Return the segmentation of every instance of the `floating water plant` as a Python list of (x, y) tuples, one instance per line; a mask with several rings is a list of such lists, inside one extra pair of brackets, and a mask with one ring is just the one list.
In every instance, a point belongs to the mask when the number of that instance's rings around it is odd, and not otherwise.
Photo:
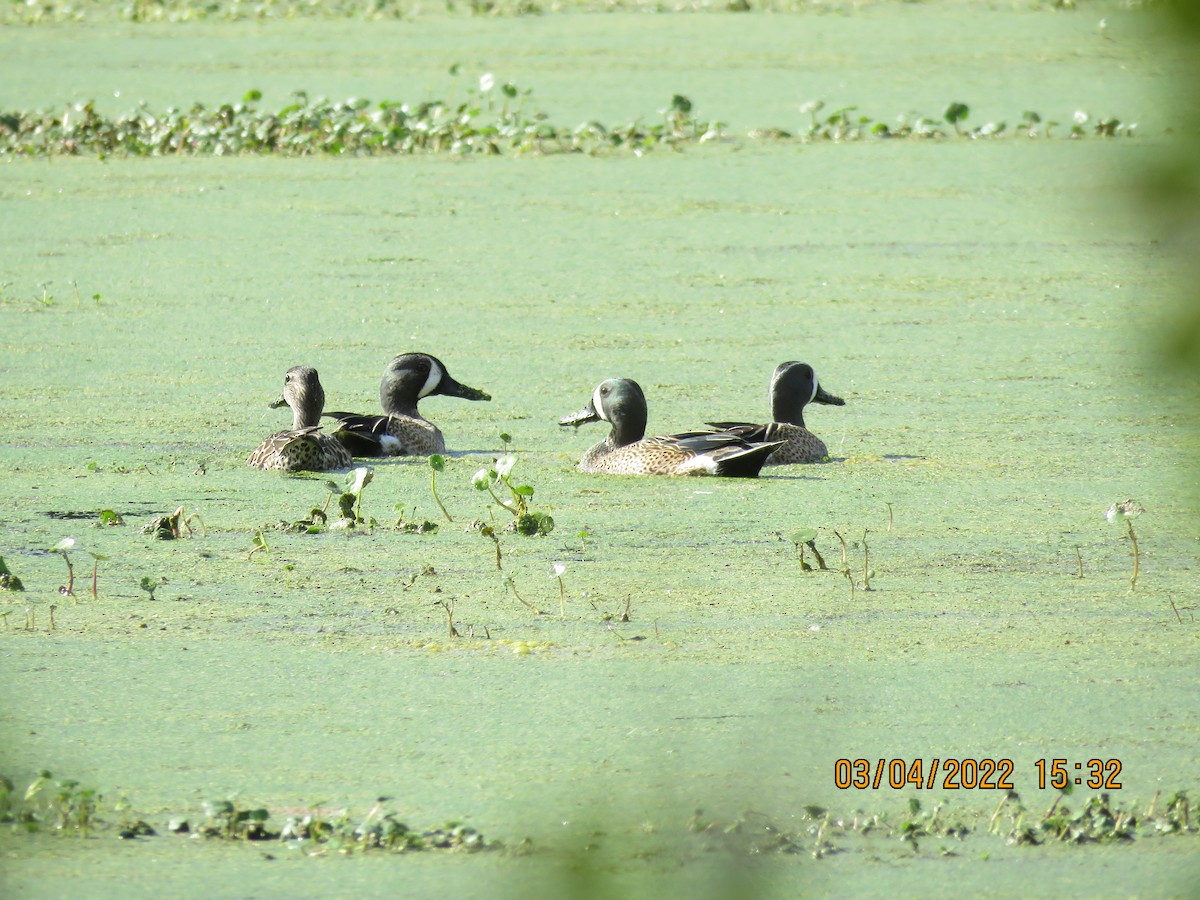
[(428, 458), (428, 462), (431, 472), (431, 492), (435, 501), (448, 522), (454, 522), (452, 517), (441, 500), (436, 490), (436, 477), (438, 473), (444, 471), (445, 467), (445, 457), (439, 454), (433, 454)]
[(863, 555), (863, 575), (862, 586), (864, 591), (871, 591), (870, 580), (874, 573), (869, 564), (869, 547), (866, 538), (869, 529), (864, 528), (862, 543)]
[(0, 590), (17, 591), (24, 591), (24, 587), (21, 579), (12, 573), (2, 556), (0, 556)]
[(150, 601), (154, 601), (156, 592), (161, 586), (167, 584), (168, 580), (165, 576), (161, 576), (156, 580), (148, 576), (143, 576), (140, 580), (139, 585), (143, 591), (148, 593)]
[(955, 102), (948, 105), (944, 113), (945, 120), (953, 126), (957, 134), (961, 136), (963, 132), (959, 124), (960, 122), (964, 121), (969, 114), (969, 108), (966, 104), (959, 102)]
[(565, 618), (565, 584), (563, 578), (567, 568), (565, 563), (561, 562), (554, 562), (551, 567), (550, 574), (550, 578), (557, 578), (560, 590), (560, 617)]
[(258, 529), (252, 541), (252, 546), (247, 555), (247, 561), (256, 553), (261, 552), (269, 552), (269, 547), (262, 529)]
[(448, 632), (450, 637), (454, 638), (461, 637), (454, 623), (454, 611), (456, 603), (453, 599), (448, 601), (444, 599), (439, 599), (435, 602), (443, 608), (447, 615), (448, 621)]
[(427, 564), (422, 566), (420, 570), (415, 570), (411, 573), (408, 581), (402, 585), (402, 590), (407, 590), (411, 588), (419, 578), (423, 577), (436, 575), (437, 573), (433, 566)]
[[(728, 139), (723, 122), (698, 118), (691, 98), (677, 93), (661, 111), (662, 122), (645, 122), (640, 115), (625, 123), (587, 122), (575, 127), (557, 126), (540, 110), (526, 111), (524, 101), (533, 91), (506, 82), (498, 88), (504, 102), (496, 105), (496, 79), (489, 74), (465, 90), (466, 98), (455, 102), (453, 86), (445, 98), (417, 102), (311, 99), (303, 90), (295, 93), (293, 102), (278, 110), (260, 110), (261, 92), (249, 90), (240, 101), (209, 107), (197, 101), (186, 109), (151, 110), (145, 103), (112, 119), (96, 111), (94, 101), (71, 103), (59, 109), (0, 111), (0, 155), (33, 157), (119, 154), (138, 157), (196, 155), (369, 156), (418, 153), (481, 154), (641, 153), (659, 147), (672, 148)], [(1004, 123), (988, 122), (976, 128), (965, 125), (970, 108), (960, 101), (947, 105), (942, 118), (898, 116), (891, 125), (862, 114), (851, 104), (819, 117), (825, 103), (813, 99), (800, 108), (812, 120), (793, 133), (777, 127), (754, 127), (743, 136), (747, 140), (849, 142), (874, 138), (891, 139), (944, 140), (953, 135), (963, 140), (996, 139), (1005, 133)], [(1133, 134), (1137, 126), (1107, 115), (1090, 125), (1092, 135), (1108, 138)], [(1037, 138), (1038, 113), (1024, 111), (1018, 135)], [(1071, 138), (1086, 136), (1092, 118), (1080, 110), (1074, 116)], [(39, 308), (50, 308), (56, 301), (44, 285)], [(1048, 122), (1042, 135), (1049, 139), (1054, 122)], [(519, 97), (523, 100), (514, 107), (509, 101)]]
[(92, 580), (92, 595), (94, 600), (98, 599), (98, 562), (107, 560), (107, 556), (88, 551), (94, 562)]
[(502, 576), (502, 584), (507, 588), (511, 590), (518, 601), (528, 608), (533, 611), (535, 615), (541, 615), (539, 608), (534, 604), (523, 597), (518, 591), (514, 578), (509, 574), (505, 572)]
[(805, 559), (805, 547), (812, 551), (819, 569), (823, 570), (827, 569), (824, 559), (815, 546), (815, 539), (817, 535), (817, 529), (809, 528), (802, 528), (793, 533), (789, 539), (796, 547), (798, 554), (798, 561), (802, 571), (812, 571), (812, 567)]
[(1130, 583), (1130, 592), (1135, 590), (1139, 572), (1140, 556), (1139, 547), (1133, 525), (1133, 519), (1145, 511), (1132, 498), (1119, 503), (1115, 503), (1107, 510), (1106, 517), (1110, 523), (1124, 521), (1127, 527), (1129, 539), (1131, 543), (1133, 559)]
[(495, 558), (497, 570), (502, 570), (502, 558), (501, 543), (499, 537), (492, 526), (481, 521), (476, 521), (472, 523), (471, 530), (477, 531), (483, 536), (493, 541), (495, 550)]
[(346, 487), (338, 499), (340, 518), (330, 528), (352, 528), (363, 523), (372, 529), (378, 524), (374, 518), (367, 520), (362, 517), (362, 495), (365, 488), (373, 479), (373, 468), (364, 466), (353, 469), (349, 474)]
[(69, 552), (75, 545), (75, 538), (67, 537), (58, 542), (52, 549), (52, 551), (61, 555), (66, 565), (68, 577), (66, 585), (59, 588), (59, 593), (65, 596), (74, 596), (73, 588), (74, 582), (73, 571), (73, 567), (70, 559)]
[(100, 511), (98, 524), (101, 526), (120, 526), (125, 524), (123, 518), (112, 509), (105, 509)]
[(270, 816), (265, 808), (241, 809), (234, 800), (203, 801), (202, 807), (207, 820), (200, 828), (200, 833), (209, 836), (229, 839), (260, 840), (276, 837), (268, 834), (265, 825)]
[[(471, 480), (476, 490), (487, 491), (496, 503), (514, 517), (507, 530), (511, 530), (525, 536), (546, 535), (554, 529), (554, 518), (548, 514), (530, 510), (528, 505), (535, 492), (531, 484), (514, 484), (511, 473), (517, 461), (516, 455), (507, 454), (495, 460), (492, 465), (478, 470)], [(508, 501), (497, 494), (497, 489), (509, 492)]]
[(436, 533), (439, 529), (438, 523), (427, 520), (417, 520), (416, 515), (416, 507), (413, 508), (413, 518), (407, 520), (403, 514), (406, 504), (398, 503), (395, 508), (402, 513), (394, 525), (404, 533), (427, 534)]
[(185, 514), (185, 508), (182, 504), (172, 514), (156, 518), (142, 527), (142, 533), (151, 535), (154, 540), (171, 540), (181, 538), (185, 530), (190, 537), (194, 533), (191, 527), (193, 521), (197, 522), (200, 526), (202, 533), (206, 534), (206, 530), (198, 513)]
[(26, 830), (36, 831), (38, 822), (43, 821), (60, 832), (73, 831), (81, 837), (86, 837), (92, 825), (101, 797), (97, 790), (82, 787), (79, 781), (66, 779), (55, 782), (52, 773), (43, 769), (24, 793), (24, 803), (36, 809), (34, 802), (41, 794), (46, 796), (46, 816), (34, 815), (26, 818)]

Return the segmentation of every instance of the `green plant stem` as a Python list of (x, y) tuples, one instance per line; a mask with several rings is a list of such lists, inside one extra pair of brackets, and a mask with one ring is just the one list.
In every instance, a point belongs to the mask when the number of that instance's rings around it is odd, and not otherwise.
[(1132, 524), (1132, 518), (1126, 518), (1128, 531), (1132, 546), (1133, 554), (1133, 568), (1131, 577), (1130, 588), (1131, 592), (1135, 590), (1140, 566), (1140, 554), (1136, 536)]
[(863, 545), (864, 554), (863, 569), (863, 589), (867, 591), (871, 590), (869, 583), (869, 548), (866, 539), (868, 531), (864, 528)]
[(65, 589), (64, 594), (68, 596), (74, 596), (73, 591), (74, 578), (73, 575), (73, 567), (66, 550), (61, 551), (68, 570), (68, 581)]
[(520, 511), (503, 500), (495, 493), (490, 484), (486, 487), (489, 493), (498, 504), (513, 515), (515, 516), (519, 515)]
[(532, 603), (528, 601), (520, 595), (515, 584), (515, 580), (509, 577), (506, 582), (512, 590), (516, 598), (524, 605), (531, 610), (537, 615), (541, 615), (540, 610)]
[(454, 522), (452, 517), (438, 495), (436, 489), (436, 469), (431, 469), (431, 491), (435, 501), (448, 522)]

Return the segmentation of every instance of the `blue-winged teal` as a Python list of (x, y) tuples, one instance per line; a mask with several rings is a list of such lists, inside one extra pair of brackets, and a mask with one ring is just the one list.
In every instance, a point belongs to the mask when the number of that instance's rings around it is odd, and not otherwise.
[(732, 477), (756, 477), (769, 454), (781, 444), (749, 442), (731, 433), (701, 431), (646, 438), (647, 404), (640, 386), (630, 379), (615, 378), (604, 381), (596, 388), (590, 401), (581, 411), (560, 420), (560, 425), (578, 426), (585, 423), (602, 420), (613, 425), (609, 436), (586, 452), (578, 466), (581, 471), (623, 475), (712, 475)]
[(248, 464), (257, 468), (290, 471), (322, 471), (349, 467), (352, 463), (350, 454), (340, 443), (321, 431), (318, 424), (324, 404), (325, 396), (316, 369), (306, 366), (297, 366), (286, 371), (282, 395), (270, 405), (273, 409), (288, 405), (293, 411), (293, 424), (291, 429), (279, 432), (266, 439), (249, 457)]
[(780, 364), (773, 373), (770, 388), (770, 395), (774, 421), (765, 425), (733, 422), (707, 423), (713, 427), (728, 431), (748, 441), (782, 441), (783, 445), (768, 458), (767, 465), (823, 462), (828, 456), (826, 445), (814, 434), (805, 427), (803, 412), (805, 406), (811, 402), (841, 406), (845, 404), (844, 400), (823, 390), (812, 367), (803, 363), (791, 361)]
[(445, 365), (431, 355), (422, 353), (406, 353), (394, 357), (384, 370), (380, 386), (380, 401), (385, 415), (361, 415), (343, 412), (329, 412), (324, 414), (339, 420), (332, 433), (355, 457), (371, 457), (417, 455), (422, 456), (445, 452), (445, 444), (442, 432), (418, 412), (417, 404), (420, 399), (432, 394), (436, 394), (486, 402), (491, 399), (489, 393), (461, 384), (448, 374)]

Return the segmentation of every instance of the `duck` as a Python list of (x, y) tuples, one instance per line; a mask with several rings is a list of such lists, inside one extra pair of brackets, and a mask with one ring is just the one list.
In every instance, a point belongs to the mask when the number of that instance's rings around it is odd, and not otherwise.
[(444, 436), (438, 427), (420, 415), (417, 404), (420, 399), (435, 394), (477, 401), (491, 401), (490, 394), (460, 383), (451, 376), (441, 361), (428, 353), (403, 353), (393, 358), (385, 367), (380, 384), (380, 401), (384, 415), (367, 415), (344, 412), (325, 412), (325, 416), (338, 420), (331, 434), (355, 457), (425, 456), (446, 453)]
[(294, 366), (285, 373), (283, 391), (280, 397), (270, 404), (270, 408), (291, 407), (293, 414), (292, 428), (272, 434), (249, 456), (247, 463), (252, 467), (268, 470), (297, 471), (326, 471), (351, 467), (351, 455), (342, 444), (320, 429), (319, 423), (325, 400), (325, 394), (316, 369), (310, 366)]
[(810, 403), (845, 406), (845, 400), (824, 390), (820, 385), (813, 367), (799, 361), (788, 361), (777, 366), (772, 376), (770, 387), (773, 422), (764, 425), (736, 422), (708, 422), (709, 426), (735, 435), (749, 442), (778, 442), (782, 444), (766, 461), (767, 465), (825, 462), (829, 455), (825, 443), (806, 427), (803, 416), (804, 407)]
[(645, 395), (638, 383), (628, 378), (611, 378), (599, 383), (584, 409), (560, 419), (560, 426), (576, 426), (602, 420), (611, 423), (612, 429), (607, 438), (589, 449), (577, 465), (582, 472), (624, 475), (703, 475), (733, 477), (757, 477), (766, 459), (782, 442), (759, 443), (746, 440), (730, 432), (697, 431), (645, 438), (648, 410)]

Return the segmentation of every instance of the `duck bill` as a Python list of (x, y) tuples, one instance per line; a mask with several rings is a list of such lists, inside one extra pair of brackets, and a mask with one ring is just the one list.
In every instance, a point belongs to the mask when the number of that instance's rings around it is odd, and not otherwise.
[(281, 395), (270, 403), (268, 408), (274, 409), (283, 407), (288, 405), (286, 399)]
[(596, 411), (593, 404), (590, 401), (584, 408), (573, 414), (563, 417), (559, 422), (559, 426), (572, 426), (577, 427), (583, 424), (597, 421), (601, 418)]
[(493, 398), (486, 392), (460, 383), (448, 376), (444, 376), (436, 391), (439, 394), (474, 401), (489, 401)]
[(816, 393), (811, 402), (840, 406), (845, 405), (845, 400), (827, 392), (818, 385)]

